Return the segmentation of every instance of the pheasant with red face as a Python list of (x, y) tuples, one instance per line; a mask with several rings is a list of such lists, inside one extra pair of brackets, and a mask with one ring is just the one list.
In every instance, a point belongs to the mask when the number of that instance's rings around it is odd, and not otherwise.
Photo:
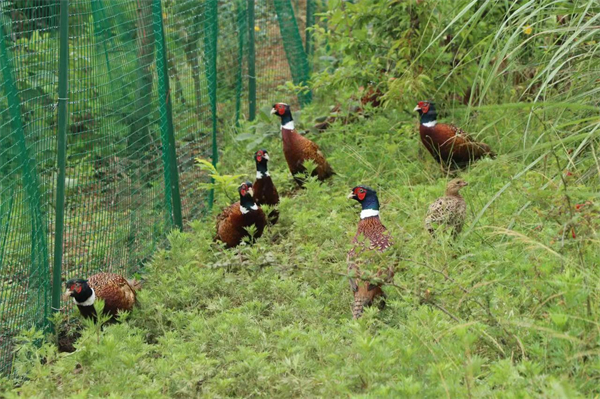
[(217, 239), (225, 243), (228, 248), (235, 247), (240, 244), (245, 237), (251, 237), (246, 229), (253, 225), (257, 227), (253, 239), (257, 239), (262, 235), (267, 222), (266, 216), (262, 210), (255, 202), (253, 198), (253, 190), (252, 183), (246, 182), (240, 185), (238, 189), (240, 200), (226, 208), (222, 212), (217, 218), (217, 223), (216, 227), (217, 231)]
[(283, 151), (290, 170), (296, 182), (301, 186), (303, 185), (303, 179), (296, 177), (297, 174), (307, 172), (303, 164), (306, 160), (313, 160), (317, 166), (311, 175), (316, 176), (321, 182), (333, 175), (334, 171), (326, 160), (323, 154), (315, 143), (299, 134), (295, 129), (293, 120), (289, 105), (284, 103), (277, 103), (272, 108), (271, 113), (281, 117), (281, 129), (283, 145)]
[(413, 111), (418, 111), (420, 115), (420, 137), (423, 144), (435, 159), (443, 165), (452, 164), (461, 167), (465, 166), (474, 161), (486, 156), (496, 157), (494, 153), (488, 145), (475, 141), (465, 132), (461, 129), (453, 125), (440, 123), (437, 122), (437, 113), (433, 102), (420, 101)]
[[(361, 255), (367, 251), (383, 252), (392, 245), (392, 240), (386, 228), (381, 222), (379, 215), (379, 204), (377, 193), (372, 189), (366, 186), (358, 186), (353, 188), (348, 198), (357, 200), (362, 206), (357, 232), (353, 240), (354, 245), (347, 255), (348, 273), (357, 276), (350, 278), (350, 286), (354, 294), (353, 317), (358, 319), (362, 314), (365, 306), (370, 306), (378, 301), (381, 309), (385, 306), (385, 297), (381, 284), (363, 280), (359, 264)], [(380, 267), (375, 276), (382, 279), (386, 282), (391, 282), (394, 275), (393, 267), (384, 270)]]
[[(264, 150), (258, 150), (254, 155), (256, 166), (256, 179), (253, 185), (253, 199), (257, 205), (265, 205), (276, 206), (279, 202), (279, 195), (269, 173), (267, 164), (269, 160), (269, 155), (267, 151), (263, 149)], [(279, 213), (277, 209), (273, 209), (268, 215), (268, 219), (271, 224), (274, 224), (278, 221)]]
[(97, 319), (97, 315), (94, 305), (96, 298), (103, 299), (105, 304), (103, 312), (108, 315), (112, 316), (110, 321), (115, 321), (119, 311), (131, 311), (136, 303), (136, 292), (140, 287), (139, 282), (133, 280), (129, 280), (117, 274), (109, 273), (98, 273), (90, 277), (86, 280), (82, 279), (71, 279), (65, 283), (66, 289), (63, 297), (65, 300), (71, 297), (84, 318)]

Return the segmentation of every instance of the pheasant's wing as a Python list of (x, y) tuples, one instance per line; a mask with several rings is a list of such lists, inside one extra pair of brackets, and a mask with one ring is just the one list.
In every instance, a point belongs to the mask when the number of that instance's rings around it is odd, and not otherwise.
[(452, 129), (454, 133), (453, 145), (455, 152), (460, 153), (465, 153), (470, 154), (470, 157), (476, 159), (488, 154), (493, 157), (496, 155), (487, 144), (480, 142), (475, 141), (469, 134), (459, 127), (452, 125), (447, 125)]
[(111, 273), (98, 273), (88, 279), (88, 283), (94, 290), (96, 296), (105, 301), (105, 312), (116, 315), (119, 310), (131, 310), (135, 302), (135, 291), (123, 276)]
[(216, 225), (217, 237), (214, 238), (217, 239), (219, 235), (219, 231), (225, 222), (229, 219), (230, 216), (234, 211), (235, 206), (238, 204), (237, 202), (225, 208), (217, 217), (216, 220)]
[(441, 224), (445, 222), (447, 218), (449, 207), (449, 202), (446, 197), (440, 197), (429, 206), (425, 221), (425, 225), (428, 230), (433, 229), (433, 224)]
[(312, 141), (308, 139), (303, 137), (305, 139), (304, 143), (303, 150), (304, 159), (312, 159), (316, 163), (317, 167), (317, 172), (320, 180), (326, 179), (334, 174), (333, 169), (327, 161), (324, 155), (317, 144)]
[(455, 125), (451, 124), (447, 125), (451, 128), (457, 138), (462, 139), (461, 141), (468, 142), (474, 142), (473, 138), (466, 132), (461, 128)]

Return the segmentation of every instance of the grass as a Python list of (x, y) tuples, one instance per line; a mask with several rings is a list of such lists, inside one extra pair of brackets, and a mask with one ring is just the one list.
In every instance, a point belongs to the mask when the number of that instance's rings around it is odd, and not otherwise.
[[(261, 145), (271, 153), (270, 171), (280, 191), (286, 194), (280, 203), (281, 221), (253, 245), (227, 251), (212, 242), (214, 219), (193, 220), (190, 231), (170, 234), (170, 250), (159, 252), (147, 267), (146, 284), (140, 295), (141, 304), (124, 323), (99, 330), (87, 326), (71, 354), (58, 354), (51, 343), (35, 346), (41, 335), (31, 331), (23, 334), (14, 369), (19, 377), (17, 387), (5, 381), (4, 397), (56, 397), (205, 398), (246, 397), (285, 398), (315, 397), (524, 398), (542, 397), (563, 398), (592, 397), (599, 394), (598, 320), (599, 294), (598, 212), (596, 135), (592, 137), (594, 155), (571, 162), (567, 154), (578, 146), (577, 141), (535, 146), (533, 141), (543, 130), (544, 125), (529, 121), (529, 109), (499, 106), (479, 110), (475, 119), (449, 109), (446, 120), (460, 120), (463, 127), (491, 145), (499, 155), (496, 160), (482, 160), (460, 174), (470, 185), (462, 191), (468, 204), (468, 223), (456, 243), (443, 236), (433, 240), (422, 228), (427, 205), (443, 193), (448, 177), (422, 148), (417, 135), (416, 116), (388, 109), (350, 126), (337, 125), (322, 134), (311, 136), (319, 143), (338, 174), (324, 185), (312, 180), (305, 190), (295, 192), (277, 138), (267, 137)], [(359, 208), (345, 196), (356, 184), (367, 184), (377, 189), (382, 206), (381, 217), (395, 239), (394, 249), (376, 261), (397, 268), (394, 283), (386, 287), (388, 306), (383, 312), (371, 307), (358, 322), (351, 317), (351, 294), (346, 276), (346, 253), (356, 229)], [(226, 138), (220, 173), (253, 175), (252, 153), (232, 130)], [(313, 106), (297, 118), (310, 121), (323, 107)], [(214, 213), (229, 203), (225, 193), (219, 192)], [(531, 134), (524, 138), (525, 125)]]

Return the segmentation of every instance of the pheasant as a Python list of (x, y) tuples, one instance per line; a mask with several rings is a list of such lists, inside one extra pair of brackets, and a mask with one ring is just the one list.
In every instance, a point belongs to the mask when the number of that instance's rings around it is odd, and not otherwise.
[(238, 189), (240, 197), (240, 201), (233, 204), (223, 210), (221, 214), (217, 217), (217, 223), (216, 227), (217, 231), (217, 239), (225, 243), (228, 248), (235, 247), (241, 243), (244, 237), (250, 236), (246, 228), (255, 225), (256, 229), (253, 239), (259, 238), (262, 235), (267, 222), (266, 216), (260, 207), (253, 201), (253, 188), (251, 182), (245, 182), (240, 185)]
[(65, 283), (66, 289), (63, 297), (65, 300), (72, 297), (80, 312), (84, 318), (97, 320), (97, 316), (94, 304), (97, 297), (105, 301), (104, 313), (111, 316), (111, 321), (115, 321), (119, 311), (131, 311), (136, 303), (136, 291), (140, 289), (140, 284), (135, 280), (129, 280), (117, 274), (109, 273), (98, 273), (90, 277), (86, 280), (82, 279), (70, 279)]
[[(361, 254), (366, 251), (374, 251), (383, 252), (392, 245), (392, 240), (387, 230), (380, 220), (379, 215), (379, 203), (376, 191), (366, 186), (361, 185), (353, 188), (348, 198), (357, 200), (362, 206), (357, 232), (353, 240), (353, 248), (347, 253), (348, 273), (354, 272), (357, 278), (350, 278), (350, 286), (354, 294), (353, 315), (355, 319), (359, 318), (362, 314), (365, 306), (369, 306), (379, 299), (379, 305), (381, 309), (385, 306), (385, 295), (381, 286), (371, 282), (362, 280), (358, 260)], [(390, 282), (395, 274), (392, 268), (385, 270), (379, 269), (375, 276), (381, 277), (385, 276), (385, 281)], [(359, 241), (362, 235), (366, 240)]]
[(461, 129), (453, 125), (438, 123), (436, 119), (437, 113), (433, 102), (420, 101), (413, 111), (418, 111), (420, 115), (420, 137), (422, 142), (426, 148), (436, 160), (442, 164), (452, 163), (460, 167), (466, 166), (471, 162), (488, 155), (495, 158), (495, 154), (488, 145), (475, 141), (465, 132)]
[(461, 179), (454, 179), (448, 183), (444, 197), (440, 197), (430, 205), (425, 220), (425, 228), (432, 234), (434, 234), (436, 226), (444, 225), (452, 229), (453, 237), (461, 232), (464, 223), (466, 212), (466, 203), (464, 199), (459, 193), (460, 189), (468, 185), (468, 183)]
[[(269, 174), (267, 164), (269, 160), (269, 155), (267, 150), (259, 150), (253, 155), (256, 163), (256, 179), (253, 185), (253, 196), (254, 202), (258, 205), (265, 205), (276, 206), (279, 202), (279, 196), (276, 188)], [(268, 216), (268, 220), (271, 224), (275, 224), (277, 221), (279, 216), (279, 212), (277, 209), (273, 209)]]
[(290, 170), (295, 180), (299, 186), (303, 186), (303, 179), (295, 176), (300, 173), (304, 173), (306, 169), (303, 164), (307, 160), (313, 160), (317, 166), (312, 174), (322, 181), (332, 176), (334, 172), (317, 145), (313, 142), (299, 134), (295, 129), (293, 120), (289, 105), (284, 103), (277, 103), (272, 107), (271, 114), (275, 114), (281, 118), (281, 129), (283, 145), (283, 151)]

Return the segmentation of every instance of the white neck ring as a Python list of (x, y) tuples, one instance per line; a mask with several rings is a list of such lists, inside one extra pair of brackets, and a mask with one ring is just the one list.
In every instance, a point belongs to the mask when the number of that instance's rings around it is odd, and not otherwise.
[(286, 123), (287, 124), (282, 125), (282, 129), (293, 130), (295, 129), (294, 121), (293, 120)]
[(246, 208), (240, 204), (240, 210), (242, 214), (246, 214), (250, 212), (250, 210), (258, 210), (258, 206), (257, 204), (253, 204), (250, 208), (251, 209)]
[(360, 218), (363, 219), (370, 217), (378, 216), (379, 214), (379, 210), (371, 209), (363, 209), (360, 214)]
[(95, 293), (94, 289), (90, 287), (90, 288), (92, 292), (91, 296), (86, 300), (83, 302), (78, 302), (74, 297), (73, 299), (75, 304), (79, 306), (91, 306), (94, 304), (95, 300)]

